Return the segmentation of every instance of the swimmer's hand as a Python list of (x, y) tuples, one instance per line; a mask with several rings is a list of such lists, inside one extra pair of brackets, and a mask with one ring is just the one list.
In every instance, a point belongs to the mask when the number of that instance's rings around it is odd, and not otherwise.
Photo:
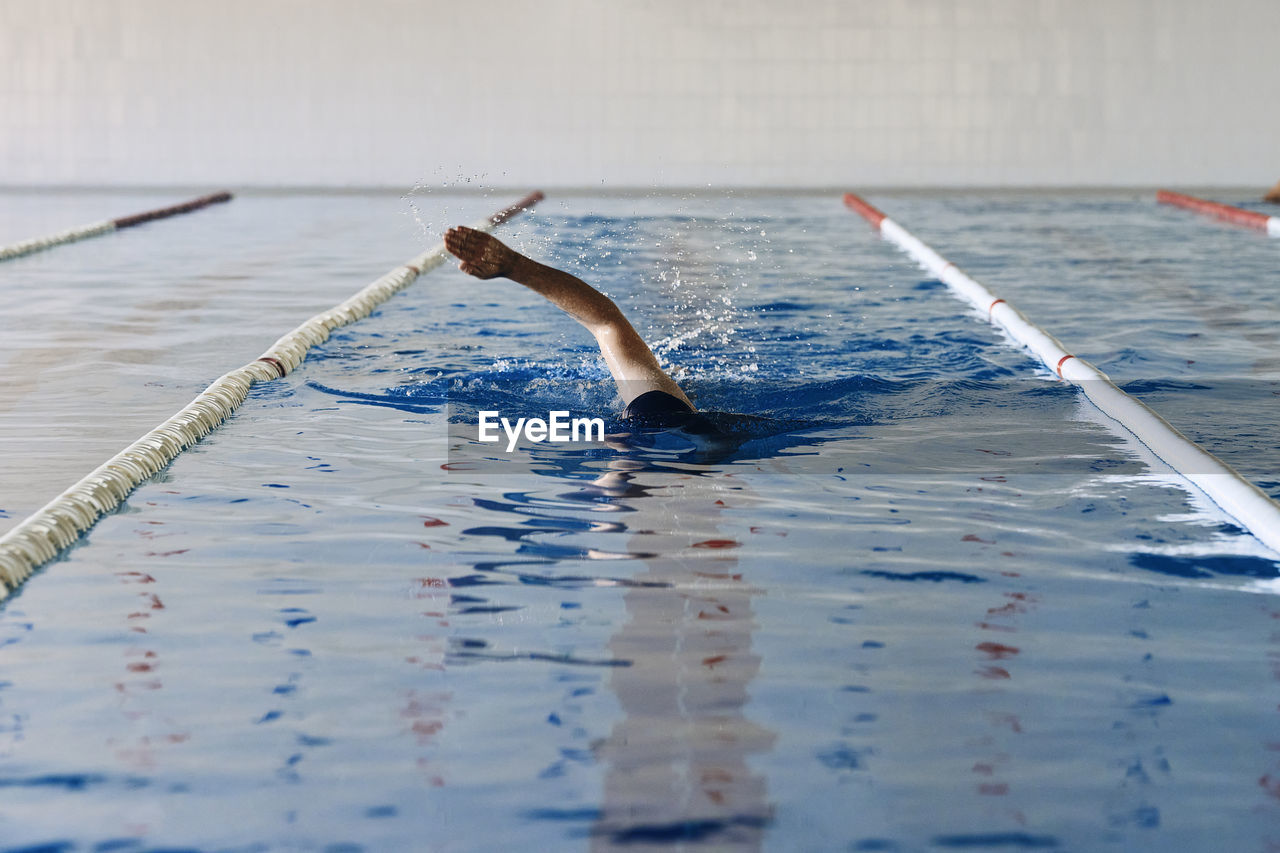
[(489, 234), (464, 226), (455, 226), (445, 233), (445, 243), (446, 249), (460, 260), (459, 270), (483, 280), (499, 277), (509, 276), (522, 256)]

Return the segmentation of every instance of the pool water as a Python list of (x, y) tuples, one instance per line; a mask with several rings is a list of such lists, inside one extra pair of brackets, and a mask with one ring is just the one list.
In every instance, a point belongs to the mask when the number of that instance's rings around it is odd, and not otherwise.
[[(621, 405), (587, 333), (520, 286), (440, 269), (321, 346), (287, 379), (259, 386), (231, 420), (145, 485), (0, 609), (0, 850), (1057, 850), (1271, 850), (1280, 847), (1280, 562), (1060, 382), (841, 207), (839, 195), (709, 194), (553, 197), (499, 233), (516, 247), (577, 274), (613, 296), (700, 406), (737, 425), (733, 446), (708, 449), (677, 435), (629, 436), (616, 417)], [(212, 209), (0, 265), (1, 533), (292, 327), (514, 196), (443, 190), (394, 195), (250, 194)], [(1280, 446), (1277, 424), (1280, 242), (1155, 205), (1151, 193), (870, 193), (867, 198), (1278, 499)], [(67, 194), (0, 197), (0, 243), (172, 201), (162, 194)], [(606, 418), (611, 437), (589, 446), (528, 444), (509, 455), (471, 436), (477, 411), (529, 416), (556, 410)]]

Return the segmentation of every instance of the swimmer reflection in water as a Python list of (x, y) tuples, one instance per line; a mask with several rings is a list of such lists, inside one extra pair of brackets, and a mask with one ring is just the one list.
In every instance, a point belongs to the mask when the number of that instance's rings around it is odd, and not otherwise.
[(508, 278), (540, 294), (575, 319), (593, 334), (625, 405), (624, 419), (634, 426), (663, 428), (678, 427), (691, 432), (706, 432), (711, 423), (696, 414), (694, 407), (684, 392), (660, 366), (655, 355), (613, 301), (577, 277), (537, 262), (515, 251), (487, 233), (463, 226), (450, 228), (445, 237), (445, 247), (461, 261), (459, 269), (479, 279)]

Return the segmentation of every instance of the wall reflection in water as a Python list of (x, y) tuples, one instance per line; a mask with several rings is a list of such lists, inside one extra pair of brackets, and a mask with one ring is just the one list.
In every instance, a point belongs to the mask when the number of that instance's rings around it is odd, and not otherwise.
[[(607, 657), (611, 664), (607, 681), (623, 714), (606, 736), (593, 741), (592, 753), (605, 772), (602, 798), (589, 831), (591, 850), (640, 850), (698, 845), (737, 850), (759, 850), (773, 814), (765, 776), (750, 765), (750, 757), (771, 751), (778, 736), (747, 717), (751, 681), (758, 674), (762, 659), (752, 649), (753, 598), (762, 593), (739, 568), (741, 545), (730, 528), (732, 505), (752, 500), (750, 492), (722, 465), (713, 467), (688, 457), (659, 459), (634, 447), (614, 446), (620, 453), (603, 464), (604, 473), (592, 480), (583, 478), (586, 461), (599, 473), (602, 459), (573, 461), (543, 449), (532, 454), (535, 472), (578, 487), (541, 503), (538, 519), (526, 519), (523, 529), (476, 527), (466, 533), (520, 537), (520, 555), (571, 563), (563, 568), (576, 576), (584, 560), (607, 560), (613, 564), (607, 584), (623, 587), (624, 618), (604, 650), (584, 652), (587, 657)], [(592, 545), (580, 547), (536, 541), (549, 533), (591, 535)], [(572, 506), (612, 514), (609, 524), (583, 523)], [(618, 569), (618, 559), (643, 568), (629, 574)], [(500, 564), (489, 563), (477, 569), (501, 572)], [(607, 541), (625, 535), (625, 545)]]
[(633, 552), (661, 554), (644, 560), (647, 569), (633, 578), (641, 583), (625, 592), (626, 621), (608, 644), (613, 657), (631, 662), (631, 666), (613, 668), (608, 681), (625, 715), (594, 751), (607, 770), (601, 814), (592, 831), (592, 850), (637, 849), (683, 841), (710, 841), (740, 849), (758, 849), (771, 815), (765, 777), (748, 767), (748, 756), (771, 750), (777, 735), (745, 717), (749, 684), (759, 671), (760, 657), (752, 652), (753, 596), (760, 593), (738, 570), (737, 541), (704, 536), (724, 507), (715, 501), (725, 485), (723, 474), (682, 478), (681, 500), (705, 505), (698, 517), (698, 542), (677, 533), (659, 534), (663, 518), (670, 527), (669, 507), (639, 484), (668, 478), (672, 475), (615, 473), (596, 483), (605, 490), (627, 489), (640, 527), (657, 529), (631, 538)]

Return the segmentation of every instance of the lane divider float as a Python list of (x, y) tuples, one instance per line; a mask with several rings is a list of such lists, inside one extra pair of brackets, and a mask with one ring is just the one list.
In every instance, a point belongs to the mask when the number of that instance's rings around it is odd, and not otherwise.
[(1158, 202), (1183, 208), (1233, 224), (1262, 231), (1273, 237), (1280, 237), (1280, 217), (1272, 216), (1167, 190), (1159, 190), (1156, 197)]
[(16, 258), (61, 245), (86, 239), (160, 219), (195, 211), (214, 204), (230, 201), (233, 196), (228, 192), (218, 192), (175, 205), (68, 229), (45, 237), (29, 239), (6, 247), (0, 247), (0, 261)]
[(1124, 427), (1169, 466), (1272, 551), (1280, 555), (1280, 506), (1226, 463), (1188, 439), (1153, 410), (1118, 388), (1107, 375), (1081, 357), (1069, 353), (1057, 339), (1031, 321), (1006, 300), (999, 298), (880, 211), (853, 193), (844, 195), (844, 204), (867, 219), (884, 237), (914, 259), (923, 268), (945, 283), (955, 294), (978, 309), (1016, 341), (1031, 350), (1058, 376), (1076, 385), (1097, 408)]
[[(423, 274), (442, 264), (449, 255), (442, 243), (385, 274), (337, 306), (316, 315), (279, 339), (259, 358), (218, 378), (183, 409), (136, 441), (0, 537), (0, 601), (20, 586), (38, 567), (50, 561), (79, 539), (101, 516), (118, 506), (140, 483), (159, 472), (179, 454), (219, 426), (243, 402), (253, 384), (282, 378), (299, 366), (311, 348), (327, 340), (333, 330), (359, 321)], [(543, 193), (535, 192), (473, 226), (487, 232), (543, 200)]]

